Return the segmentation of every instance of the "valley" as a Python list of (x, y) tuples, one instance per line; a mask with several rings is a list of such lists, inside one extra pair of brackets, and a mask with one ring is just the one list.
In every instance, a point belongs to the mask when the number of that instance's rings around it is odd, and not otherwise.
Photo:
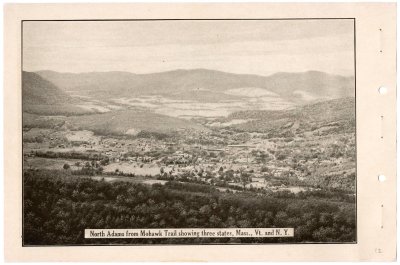
[[(198, 183), (241, 190), (290, 190), (294, 187), (304, 187), (300, 190), (325, 189), (342, 190), (355, 194), (355, 116), (350, 114), (354, 107), (354, 100), (349, 98), (317, 103), (283, 111), (255, 111), (235, 112), (225, 117), (210, 120), (204, 117), (193, 120), (180, 119), (141, 110), (121, 110), (89, 115), (44, 117), (37, 116), (24, 126), (24, 154), (26, 158), (25, 168), (48, 169), (62, 170), (65, 163), (70, 171), (90, 172), (95, 175), (116, 175), (134, 177), (146, 176), (151, 179), (173, 180)], [(52, 163), (45, 163), (44, 159), (51, 159)]]
[[(297, 229), (293, 239), (242, 239), (234, 241), (247, 243), (262, 242), (354, 241), (354, 212), (356, 192), (355, 99), (345, 79), (319, 73), (315, 75), (330, 82), (328, 87), (320, 80), (320, 90), (302, 87), (302, 79), (309, 83), (310, 73), (289, 75), (298, 83), (290, 91), (284, 86), (278, 91), (272, 84), (266, 88), (249, 80), (265, 79), (245, 76), (232, 80), (232, 75), (201, 70), (154, 74), (152, 78), (161, 78), (165, 84), (159, 82), (153, 90), (153, 79), (126, 73), (118, 73), (103, 82), (93, 83), (101, 74), (59, 74), (46, 72), (24, 74), (23, 119), (23, 162), (25, 193), (27, 200), (26, 221), (28, 225), (26, 242), (33, 244), (104, 243), (82, 238), (79, 231), (88, 226), (92, 228), (145, 227), (278, 227), (283, 225)], [(47, 217), (41, 217), (44, 203), (55, 209)], [(45, 236), (39, 236), (41, 225), (49, 227), (53, 222), (56, 228), (49, 228)], [(332, 78), (339, 80), (336, 94), (329, 92), (332, 87)], [(203, 75), (209, 73), (221, 87), (216, 86)], [(197, 87), (189, 81), (187, 75), (202, 84)], [(164, 213), (162, 204), (175, 214)], [(147, 89), (137, 90), (137, 81)], [(210, 242), (226, 242), (230, 239), (216, 239)], [(69, 220), (73, 212), (81, 217)], [(56, 239), (53, 234), (63, 234), (62, 238)], [(157, 243), (171, 243), (171, 240), (161, 240)], [(41, 202), (42, 195), (51, 199)], [(124, 82), (131, 82), (129, 90)], [(43, 224), (40, 218), (48, 220)]]

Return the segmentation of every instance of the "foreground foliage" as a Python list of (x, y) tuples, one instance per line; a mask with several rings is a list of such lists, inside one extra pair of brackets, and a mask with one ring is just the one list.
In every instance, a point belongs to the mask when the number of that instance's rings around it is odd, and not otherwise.
[[(281, 193), (266, 195), (246, 192), (233, 194), (221, 192), (211, 186), (189, 183), (168, 182), (165, 186), (157, 184), (151, 186), (141, 184), (122, 182), (109, 183), (65, 174), (57, 171), (39, 171), (29, 170), (24, 173), (24, 235), (23, 240), (25, 245), (111, 244), (141, 244), (190, 243), (194, 244), (213, 243), (264, 243), (289, 242), (355, 242), (355, 205), (353, 201), (320, 192), (309, 195), (302, 193), (296, 195)], [(150, 228), (214, 228), (250, 227), (295, 227), (295, 238), (223, 238), (213, 239), (205, 238), (183, 239), (84, 239), (84, 229)]]

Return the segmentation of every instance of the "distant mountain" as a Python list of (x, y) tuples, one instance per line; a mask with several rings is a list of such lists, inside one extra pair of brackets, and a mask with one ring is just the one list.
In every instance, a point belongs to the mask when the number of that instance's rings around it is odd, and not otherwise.
[(310, 71), (302, 73), (277, 73), (268, 77), (266, 83), (266, 88), (274, 92), (286, 97), (297, 96), (295, 95), (302, 97), (313, 96), (332, 99), (352, 96), (353, 98), (355, 93), (354, 84), (354, 78), (328, 74), (323, 72), (315, 71)]
[[(174, 96), (178, 96), (193, 91), (207, 91), (211, 93), (217, 93), (219, 98), (223, 95), (228, 95), (231, 89), (245, 89), (247, 92), (249, 88), (258, 90), (263, 89), (270, 93), (274, 93), (286, 100), (304, 102), (354, 96), (354, 78), (335, 75), (314, 71), (299, 73), (278, 73), (268, 76), (236, 74), (204, 69), (195, 69), (191, 70), (178, 70), (158, 73), (144, 74), (135, 74), (127, 72), (112, 72), (70, 73), (62, 73), (51, 71), (40, 71), (36, 73), (50, 81), (60, 88), (66, 91), (73, 91), (79, 94), (88, 95), (99, 98), (143, 96), (142, 95), (160, 94)], [(235, 97), (241, 97), (237, 93)]]

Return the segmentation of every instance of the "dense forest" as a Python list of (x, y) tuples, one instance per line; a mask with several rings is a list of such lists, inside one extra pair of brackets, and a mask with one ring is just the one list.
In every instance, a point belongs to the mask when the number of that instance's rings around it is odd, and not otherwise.
[[(356, 242), (356, 222), (354, 198), (341, 196), (332, 192), (301, 192), (297, 194), (282, 192), (267, 194), (259, 194), (252, 192), (231, 193), (218, 191), (215, 187), (192, 183), (168, 182), (164, 185), (157, 184), (149, 185), (135, 183), (98, 181), (89, 178), (69, 175), (62, 171), (36, 170), (27, 170), (24, 174), (24, 226), (23, 241), (24, 245), (112, 244), (192, 244), (223, 243), (262, 243), (295, 242)], [(131, 228), (227, 228), (252, 227), (256, 228), (295, 227), (294, 238), (223, 238), (149, 239), (84, 239), (84, 229)]]

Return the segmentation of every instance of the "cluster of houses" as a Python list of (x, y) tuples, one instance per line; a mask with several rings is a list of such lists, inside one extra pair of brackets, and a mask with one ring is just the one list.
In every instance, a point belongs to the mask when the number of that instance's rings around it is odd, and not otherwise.
[[(211, 183), (223, 181), (229, 185), (234, 186), (261, 188), (266, 188), (269, 184), (270, 178), (279, 178), (294, 174), (294, 170), (287, 166), (280, 167), (273, 163), (267, 163), (268, 170), (263, 170), (263, 164), (257, 163), (256, 156), (261, 154), (258, 148), (262, 143), (258, 140), (254, 140), (249, 144), (230, 144), (223, 146), (216, 145), (214, 146), (198, 144), (187, 144), (175, 142), (167, 142), (154, 139), (129, 139), (99, 138), (97, 141), (88, 139), (72, 139), (62, 142), (60, 137), (53, 137), (50, 142), (59, 142), (57, 147), (64, 148), (80, 149), (80, 151), (88, 152), (91, 151), (99, 153), (103, 158), (107, 156), (107, 164), (117, 163), (132, 164), (132, 168), (147, 164), (147, 167), (160, 168), (160, 175), (179, 179), (183, 177), (207, 183)], [(153, 152), (159, 152), (155, 157)], [(245, 174), (246, 180), (242, 179)]]
[[(293, 174), (293, 170), (288, 167), (279, 167), (275, 165), (268, 165), (268, 171), (261, 170), (263, 166), (256, 162), (251, 152), (255, 148), (247, 145), (229, 145), (223, 148), (217, 147), (213, 148), (196, 145), (191, 146), (173, 143), (151, 143), (147, 141), (132, 143), (127, 142), (123, 145), (115, 141), (110, 140), (101, 142), (104, 147), (107, 145), (111, 147), (105, 150), (103, 154), (109, 157), (110, 163), (132, 163), (132, 167), (142, 164), (153, 164), (149, 166), (159, 167), (161, 177), (174, 178), (178, 179), (183, 177), (207, 183), (212, 183), (218, 181), (224, 181), (233, 186), (242, 186), (258, 188), (266, 188), (269, 184), (268, 180), (273, 177), (279, 178)], [(150, 156), (146, 153), (153, 150), (165, 151), (165, 155), (158, 157)], [(242, 174), (248, 175), (248, 180), (243, 182)], [(134, 145), (131, 150), (128, 148)], [(143, 152), (143, 147), (147, 152)], [(221, 152), (225, 155), (220, 156)]]

